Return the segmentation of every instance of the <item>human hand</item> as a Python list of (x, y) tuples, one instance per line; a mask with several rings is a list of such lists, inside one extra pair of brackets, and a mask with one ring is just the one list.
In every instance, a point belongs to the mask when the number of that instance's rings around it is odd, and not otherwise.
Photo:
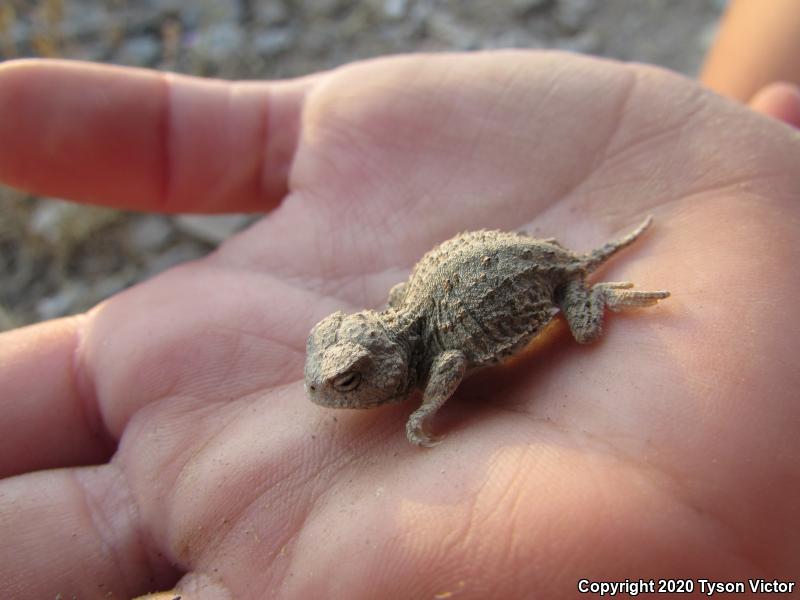
[[(183, 598), (569, 597), (580, 579), (791, 577), (799, 566), (792, 533), (800, 524), (798, 371), (799, 333), (792, 306), (797, 295), (800, 139), (795, 132), (660, 70), (552, 53), (500, 52), (462, 56), (413, 56), (365, 62), (294, 82), (227, 84), (131, 70), (49, 62), (10, 63), (0, 68), (0, 114), (15, 116), (0, 120), (0, 180), (37, 192), (143, 210), (196, 211), (275, 210), (212, 254), (130, 289), (83, 315), (0, 334), (0, 490), (0, 596), (17, 598), (129, 596), (176, 585)], [(377, 307), (425, 251), (458, 231), (481, 228), (524, 229), (584, 251), (630, 229), (647, 213), (656, 215), (652, 231), (604, 268), (597, 279), (634, 281), (640, 289), (669, 289), (673, 296), (655, 309), (609, 316), (605, 337), (591, 346), (576, 345), (560, 321), (522, 358), (467, 379), (433, 425), (448, 438), (431, 451), (411, 447), (403, 434), (409, 403), (365, 411), (336, 411), (312, 405), (303, 394), (304, 341), (312, 325), (332, 311)]]

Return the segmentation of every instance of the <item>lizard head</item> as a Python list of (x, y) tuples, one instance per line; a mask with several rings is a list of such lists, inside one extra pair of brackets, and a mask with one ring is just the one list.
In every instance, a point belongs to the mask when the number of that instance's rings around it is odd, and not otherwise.
[(407, 360), (402, 348), (389, 333), (376, 312), (367, 310), (350, 315), (337, 312), (320, 321), (312, 330), (308, 338), (305, 368), (305, 389), (312, 402), (323, 406), (343, 408), (367, 408), (402, 399), (408, 386), (408, 369)]

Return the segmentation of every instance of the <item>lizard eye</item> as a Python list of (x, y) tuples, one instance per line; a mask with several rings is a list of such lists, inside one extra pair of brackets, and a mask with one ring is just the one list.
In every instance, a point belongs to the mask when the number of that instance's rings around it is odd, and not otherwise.
[(337, 391), (344, 392), (351, 391), (357, 388), (361, 380), (361, 374), (356, 371), (350, 371), (336, 378), (333, 383), (334, 387)]

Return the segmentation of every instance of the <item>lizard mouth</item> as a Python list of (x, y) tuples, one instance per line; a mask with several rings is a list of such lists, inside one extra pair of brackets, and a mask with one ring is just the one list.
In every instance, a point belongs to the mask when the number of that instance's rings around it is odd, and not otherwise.
[(330, 408), (363, 409), (375, 408), (384, 405), (399, 403), (409, 397), (411, 393), (405, 392), (399, 392), (386, 397), (380, 398), (378, 394), (371, 395), (374, 399), (360, 397), (356, 398), (345, 392), (339, 392), (334, 389), (333, 393), (324, 394), (320, 390), (322, 386), (316, 384), (306, 385), (306, 393), (312, 403), (325, 407)]

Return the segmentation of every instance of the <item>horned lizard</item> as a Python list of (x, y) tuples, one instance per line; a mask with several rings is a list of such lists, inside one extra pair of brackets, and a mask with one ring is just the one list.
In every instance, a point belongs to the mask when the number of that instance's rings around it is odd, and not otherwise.
[(429, 432), (428, 422), (454, 392), (467, 372), (502, 361), (522, 348), (560, 311), (564, 316), (575, 339), (582, 344), (593, 341), (601, 334), (604, 311), (649, 306), (669, 296), (668, 291), (633, 291), (629, 282), (587, 284), (585, 277), (615, 253), (635, 241), (652, 222), (649, 216), (635, 231), (586, 254), (573, 253), (553, 239), (536, 239), (526, 234), (484, 230), (460, 234), (427, 252), (414, 268), (409, 279), (391, 289), (387, 308), (381, 312), (366, 310), (348, 316), (339, 311), (318, 322), (308, 337), (304, 387), (312, 401), (323, 406), (341, 408), (366, 408), (401, 401), (419, 387), (423, 390), (422, 404), (407, 420), (406, 433), (411, 444), (430, 447), (442, 440)]

